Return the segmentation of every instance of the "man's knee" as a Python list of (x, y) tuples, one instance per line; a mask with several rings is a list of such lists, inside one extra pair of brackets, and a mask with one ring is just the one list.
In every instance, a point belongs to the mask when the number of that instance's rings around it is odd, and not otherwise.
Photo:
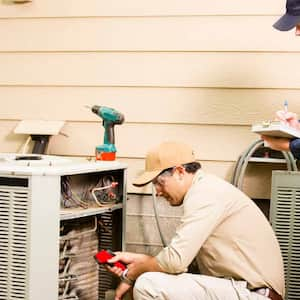
[(148, 299), (157, 298), (159, 295), (161, 291), (159, 285), (160, 287), (161, 282), (160, 277), (161, 273), (157, 272), (146, 272), (138, 277), (135, 283), (133, 292), (134, 298), (135, 299)]

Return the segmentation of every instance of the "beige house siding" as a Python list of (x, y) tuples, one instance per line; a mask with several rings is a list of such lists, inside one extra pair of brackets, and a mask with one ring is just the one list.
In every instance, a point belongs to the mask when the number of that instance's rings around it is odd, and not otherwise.
[[(196, 150), (197, 157), (208, 171), (230, 180), (234, 164), (240, 153), (258, 137), (250, 132), (250, 125), (254, 122), (273, 118), (274, 112), (282, 107), (283, 101), (288, 98), (291, 110), (300, 112), (300, 80), (299, 39), (295, 38), (293, 33), (282, 33), (272, 29), (272, 24), (284, 10), (284, 1), (239, 0), (217, 1), (182, 0), (148, 1), (135, 0), (117, 1), (85, 0), (33, 0), (33, 3), (14, 5), (0, 4), (0, 97), (2, 106), (0, 113), (0, 152), (18, 152), (27, 137), (13, 134), (13, 130), (19, 120), (30, 119), (65, 120), (66, 124), (62, 131), (68, 136), (52, 137), (48, 150), (48, 154), (89, 157), (94, 155), (94, 147), (103, 142), (103, 130), (100, 119), (83, 106), (96, 104), (112, 107), (124, 113), (127, 123), (115, 127), (118, 157), (129, 165), (128, 192), (133, 193), (150, 193), (149, 189), (135, 189), (130, 183), (143, 167), (145, 151), (165, 139), (180, 140), (190, 143)], [(270, 169), (264, 167), (256, 174), (257, 168), (252, 166), (247, 173), (245, 188), (250, 196), (257, 198), (268, 198), (269, 192), (268, 184), (261, 185), (269, 180)]]

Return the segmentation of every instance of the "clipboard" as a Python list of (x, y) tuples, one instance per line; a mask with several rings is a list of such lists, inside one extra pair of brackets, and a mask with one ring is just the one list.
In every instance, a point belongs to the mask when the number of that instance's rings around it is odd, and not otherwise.
[(289, 139), (296, 138), (300, 138), (300, 130), (298, 130), (283, 123), (279, 121), (270, 121), (268, 122), (264, 122), (252, 125), (252, 132), (259, 134), (269, 136), (278, 137), (291, 138)]

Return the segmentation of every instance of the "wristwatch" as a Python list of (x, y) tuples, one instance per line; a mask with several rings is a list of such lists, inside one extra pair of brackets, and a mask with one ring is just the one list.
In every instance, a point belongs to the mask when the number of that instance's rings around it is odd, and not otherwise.
[(128, 279), (127, 272), (128, 274), (128, 269), (126, 268), (122, 273), (120, 277), (122, 282), (128, 283), (127, 284), (132, 286), (134, 284), (134, 280), (133, 280), (129, 278)]

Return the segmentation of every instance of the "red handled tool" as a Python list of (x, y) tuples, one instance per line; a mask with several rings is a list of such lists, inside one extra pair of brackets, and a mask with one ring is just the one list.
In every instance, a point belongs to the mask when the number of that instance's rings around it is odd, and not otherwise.
[(94, 257), (99, 264), (107, 264), (111, 266), (115, 266), (123, 270), (123, 271), (127, 268), (126, 265), (118, 261), (114, 263), (108, 263), (107, 261), (115, 255), (112, 251), (108, 250), (102, 250), (98, 252)]

